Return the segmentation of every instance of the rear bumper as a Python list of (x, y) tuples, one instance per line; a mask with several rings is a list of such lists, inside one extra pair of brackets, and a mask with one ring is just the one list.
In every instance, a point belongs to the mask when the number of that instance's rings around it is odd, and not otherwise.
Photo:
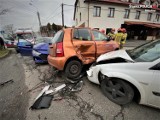
[(49, 55), (48, 56), (48, 63), (53, 66), (59, 70), (63, 70), (64, 69), (65, 61), (66, 63), (66, 58), (64, 57), (53, 57)]

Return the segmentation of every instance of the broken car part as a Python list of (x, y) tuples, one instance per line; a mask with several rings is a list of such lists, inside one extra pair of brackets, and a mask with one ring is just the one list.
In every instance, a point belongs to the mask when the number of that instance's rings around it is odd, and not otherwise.
[(37, 100), (39, 98), (49, 89), (50, 85), (47, 86), (46, 85), (36, 98), (35, 100)]
[(44, 96), (40, 96), (31, 107), (32, 111), (34, 109), (42, 109), (49, 108), (51, 104), (52, 98), (53, 100), (53, 95), (42, 95)]
[(12, 83), (14, 82), (12, 78), (11, 80), (10, 80), (0, 83), (0, 86), (4, 86), (5, 84)]
[(53, 89), (54, 90), (49, 90), (45, 91), (45, 94), (48, 94), (55, 93), (64, 88), (65, 86), (66, 88), (66, 84), (63, 84), (58, 87)]

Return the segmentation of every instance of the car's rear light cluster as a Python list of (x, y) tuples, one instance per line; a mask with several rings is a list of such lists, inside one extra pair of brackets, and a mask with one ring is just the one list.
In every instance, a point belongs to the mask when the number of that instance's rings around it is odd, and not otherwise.
[(64, 42), (60, 42), (56, 44), (56, 57), (63, 57), (64, 56), (63, 43)]

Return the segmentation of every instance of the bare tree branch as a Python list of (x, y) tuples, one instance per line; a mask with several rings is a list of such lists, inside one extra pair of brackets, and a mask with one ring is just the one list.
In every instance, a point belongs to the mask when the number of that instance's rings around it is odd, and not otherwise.
[(10, 11), (9, 9), (2, 9), (4, 10), (0, 11), (0, 15), (3, 15)]

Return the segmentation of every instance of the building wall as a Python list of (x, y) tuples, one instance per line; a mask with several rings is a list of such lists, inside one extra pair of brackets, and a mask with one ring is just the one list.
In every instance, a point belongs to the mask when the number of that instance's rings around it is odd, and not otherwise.
[[(121, 24), (124, 24), (124, 21), (134, 21), (149, 22), (153, 23), (157, 13), (155, 12), (153, 12), (151, 21), (147, 21), (148, 12), (144, 11), (144, 9), (134, 9), (130, 9), (130, 12), (129, 19), (124, 19), (125, 9), (129, 9), (129, 6), (122, 6), (114, 4), (95, 4), (91, 3), (89, 6), (89, 27), (93, 28), (97, 28), (106, 30), (106, 28), (115, 28), (116, 30), (121, 27)], [(80, 26), (81, 24), (85, 22), (85, 27), (88, 27), (88, 3), (84, 3), (84, 0), (79, 0), (78, 7), (80, 4), (80, 8), (78, 8), (78, 12), (76, 12), (75, 21), (77, 18), (77, 22), (76, 26)], [(100, 17), (93, 17), (93, 10), (94, 6), (100, 6), (101, 8), (101, 13)], [(110, 7), (115, 8), (115, 11), (114, 18), (112, 18), (108, 17)], [(137, 10), (140, 10), (141, 12), (140, 19), (135, 19), (136, 13)], [(79, 15), (81, 11), (81, 20), (80, 22), (80, 17)], [(158, 23), (160, 23), (159, 21)]]

